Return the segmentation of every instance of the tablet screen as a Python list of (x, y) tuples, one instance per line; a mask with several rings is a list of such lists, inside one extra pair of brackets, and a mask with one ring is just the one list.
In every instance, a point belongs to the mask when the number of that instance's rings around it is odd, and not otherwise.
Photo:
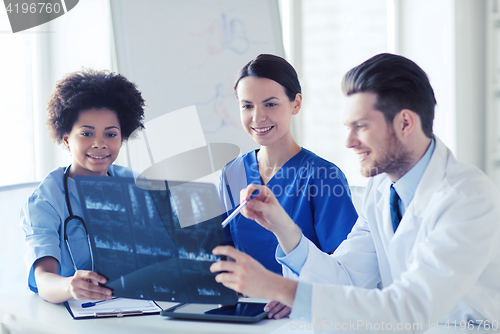
[(162, 316), (181, 319), (189, 319), (214, 321), (237, 322), (253, 323), (266, 318), (267, 312), (264, 311), (265, 303), (241, 302), (233, 306), (225, 306), (214, 304), (181, 304), (160, 312)]
[(217, 315), (235, 316), (244, 317), (254, 317), (264, 312), (264, 308), (265, 304), (261, 303), (239, 303), (235, 305), (225, 306), (210, 304), (186, 304), (178, 307), (173, 310), (173, 313), (187, 313), (194, 314)]

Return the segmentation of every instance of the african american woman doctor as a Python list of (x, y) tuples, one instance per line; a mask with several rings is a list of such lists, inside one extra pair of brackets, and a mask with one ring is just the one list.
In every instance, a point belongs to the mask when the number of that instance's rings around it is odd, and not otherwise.
[(74, 175), (98, 175), (114, 177), (134, 177), (130, 169), (112, 164), (118, 155), (122, 143), (138, 128), (143, 128), (144, 101), (136, 86), (122, 75), (101, 71), (86, 70), (69, 74), (58, 83), (48, 103), (48, 116), (47, 125), (54, 141), (62, 144), (71, 152), (72, 162), (70, 166), (57, 168), (48, 174), (28, 199), (21, 212), (21, 224), (25, 232), (28, 249), (25, 259), (29, 271), (28, 284), (30, 289), (48, 302), (59, 303), (71, 299), (94, 299), (105, 300), (111, 298), (111, 290), (101, 287), (96, 283), (105, 283), (106, 279), (93, 271), (93, 260), (90, 244), (74, 179)]

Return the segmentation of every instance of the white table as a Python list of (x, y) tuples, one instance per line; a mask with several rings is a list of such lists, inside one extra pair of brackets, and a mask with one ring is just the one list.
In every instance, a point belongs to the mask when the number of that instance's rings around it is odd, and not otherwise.
[[(212, 333), (216, 334), (227, 333), (271, 333), (289, 322), (289, 319), (275, 320), (265, 320), (252, 324), (197, 321), (182, 321), (156, 315), (134, 316), (119, 318), (106, 318), (74, 320), (63, 304), (52, 304), (43, 300), (37, 295), (28, 290), (0, 293), (0, 319), (13, 333), (55, 333), (106, 334), (118, 333), (122, 334), (133, 333)], [(165, 309), (175, 305), (175, 303), (163, 302), (158, 302), (159, 306)]]
[[(305, 323), (301, 323), (287, 318), (279, 320), (265, 320), (252, 324), (199, 321), (184, 321), (167, 318), (159, 315), (137, 316), (118, 318), (107, 318), (74, 320), (63, 304), (52, 304), (44, 301), (37, 295), (27, 290), (6, 292), (0, 293), (0, 320), (11, 330), (11, 334), (23, 333), (30, 334), (41, 333), (45, 334), (72, 333), (88, 334), (141, 333), (153, 334), (158, 333), (211, 333), (215, 334), (232, 333), (271, 333), (275, 334), (296, 333), (304, 334), (323, 333), (322, 331), (314, 331)], [(441, 324), (437, 329), (428, 330), (425, 334), (476, 333), (487, 334), (500, 332), (497, 330), (478, 328), (470, 331), (443, 327)], [(159, 306), (165, 309), (175, 305), (175, 303), (163, 302), (158, 302)], [(4, 334), (0, 327), (0, 334)]]

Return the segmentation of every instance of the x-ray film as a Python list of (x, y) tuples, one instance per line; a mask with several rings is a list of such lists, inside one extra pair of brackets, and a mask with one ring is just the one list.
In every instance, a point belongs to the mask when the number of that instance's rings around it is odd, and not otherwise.
[[(224, 244), (224, 233), (221, 227), (222, 216), (211, 216), (212, 211), (217, 211), (219, 207), (215, 185), (206, 183), (180, 182), (143, 180), (144, 184), (136, 185), (134, 178), (125, 178), (100, 176), (75, 176), (86, 224), (90, 237), (96, 271), (106, 277), (108, 281), (105, 285), (113, 290), (114, 295), (120, 297), (189, 303), (226, 304), (237, 304), (237, 294), (214, 280), (215, 274), (209, 271), (210, 264), (221, 259), (211, 253), (215, 246)], [(214, 218), (202, 220), (209, 215)]]

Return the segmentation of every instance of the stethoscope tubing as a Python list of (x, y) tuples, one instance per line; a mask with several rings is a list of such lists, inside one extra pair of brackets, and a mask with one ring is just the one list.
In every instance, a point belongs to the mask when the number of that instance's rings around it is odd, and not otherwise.
[(82, 225), (87, 236), (87, 239), (90, 252), (92, 271), (94, 271), (94, 262), (93, 253), (91, 245), (90, 238), (84, 219), (81, 217), (73, 214), (72, 208), (71, 206), (69, 194), (68, 183), (69, 172), (71, 165), (69, 165), (66, 169), (64, 173), (64, 188), (66, 205), (68, 210), (69, 216), (65, 219), (63, 227), (64, 240), (68, 248), (69, 254), (73, 263), (74, 268), (75, 272), (78, 270), (72, 252), (68, 239), (67, 230), (67, 225), (71, 220), (75, 219), (79, 221)]

